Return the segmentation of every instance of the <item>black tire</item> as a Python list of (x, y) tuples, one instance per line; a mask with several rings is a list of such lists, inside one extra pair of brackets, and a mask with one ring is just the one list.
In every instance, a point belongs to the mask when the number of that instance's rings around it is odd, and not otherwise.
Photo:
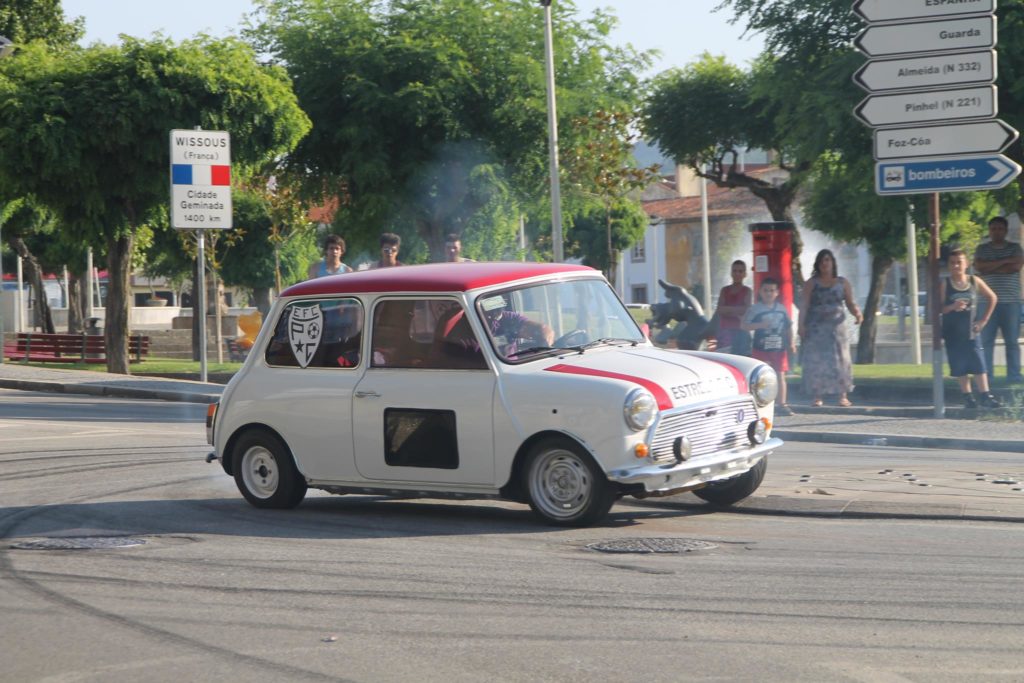
[(694, 495), (716, 506), (730, 506), (748, 497), (755, 492), (762, 482), (767, 468), (767, 457), (764, 457), (746, 473), (723, 481), (714, 483), (700, 489), (692, 491)]
[(556, 438), (545, 439), (530, 450), (522, 472), (522, 488), (526, 493), (529, 504), (534, 513), (550, 525), (576, 527), (588, 526), (605, 517), (617, 497), (613, 487), (588, 453), (570, 438)]
[(307, 491), (307, 484), (297, 469), (289, 449), (279, 437), (265, 429), (251, 429), (243, 434), (236, 442), (233, 453), (233, 468), (236, 485), (248, 502), (258, 508), (289, 509), (296, 507), (303, 499)]

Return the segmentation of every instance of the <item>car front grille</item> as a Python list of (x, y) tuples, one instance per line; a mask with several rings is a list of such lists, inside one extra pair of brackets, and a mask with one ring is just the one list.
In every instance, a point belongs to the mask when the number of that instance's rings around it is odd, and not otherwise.
[(690, 460), (722, 451), (732, 450), (750, 443), (747, 434), (748, 425), (758, 417), (752, 398), (748, 396), (681, 412), (664, 415), (658, 425), (651, 443), (651, 456), (656, 464), (673, 464), (679, 461), (672, 446), (678, 437), (686, 436), (693, 446)]

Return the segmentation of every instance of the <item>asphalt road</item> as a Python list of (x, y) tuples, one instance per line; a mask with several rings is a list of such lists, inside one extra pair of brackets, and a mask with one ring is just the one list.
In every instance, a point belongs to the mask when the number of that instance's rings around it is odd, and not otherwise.
[[(366, 496), (311, 495), (295, 512), (258, 511), (245, 503), (218, 466), (205, 464), (201, 406), (0, 391), (0, 641), (5, 645), (0, 680), (7, 681), (495, 681), (998, 681), (1024, 680), (1024, 598), (1020, 593), (1024, 529), (1011, 523), (816, 519), (694, 512), (619, 504), (605, 526), (579, 530), (555, 530), (536, 523), (525, 506), (491, 502), (395, 501)], [(131, 547), (84, 550), (32, 550), (33, 542), (54, 544), (69, 537), (133, 538), (146, 543)], [(684, 545), (696, 547), (685, 553), (613, 554), (592, 549), (591, 544)], [(782, 467), (807, 468), (820, 445), (794, 444), (772, 457)]]

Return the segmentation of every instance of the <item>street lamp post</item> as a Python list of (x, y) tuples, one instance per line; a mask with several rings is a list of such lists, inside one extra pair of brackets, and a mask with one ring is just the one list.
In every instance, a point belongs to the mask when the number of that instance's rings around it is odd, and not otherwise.
[[(2, 305), (3, 277), (2, 258), (0, 258), (0, 364), (4, 364), (4, 353), (2, 349), (5, 339), (4, 330)], [(0, 59), (4, 58), (13, 53), (14, 47), (14, 43), (4, 36), (0, 35)], [(0, 237), (0, 252), (2, 252), (2, 237)], [(21, 293), (20, 288), (16, 295), (20, 297)]]
[(551, 0), (538, 0), (545, 10), (545, 56), (547, 83), (547, 99), (549, 138), (551, 196), (553, 261), (560, 262), (564, 259), (558, 156), (558, 140), (553, 51)]

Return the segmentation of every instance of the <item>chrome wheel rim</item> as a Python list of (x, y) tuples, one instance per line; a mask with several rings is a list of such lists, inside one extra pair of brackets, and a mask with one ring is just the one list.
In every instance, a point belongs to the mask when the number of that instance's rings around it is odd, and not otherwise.
[(578, 515), (591, 500), (594, 483), (591, 474), (584, 461), (575, 453), (562, 449), (554, 449), (538, 456), (533, 462), (529, 479), (530, 496), (534, 504), (544, 515), (558, 519), (570, 519)]
[(243, 481), (248, 491), (258, 498), (263, 499), (270, 498), (277, 491), (279, 483), (279, 476), (278, 465), (274, 456), (269, 450), (262, 446), (253, 446), (244, 453), (241, 460), (241, 470)]

